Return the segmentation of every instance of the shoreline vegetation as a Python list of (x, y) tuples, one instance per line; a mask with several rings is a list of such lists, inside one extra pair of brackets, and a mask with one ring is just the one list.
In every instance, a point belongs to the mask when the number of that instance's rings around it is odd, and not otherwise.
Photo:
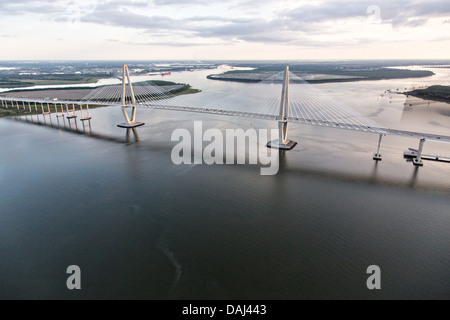
[[(434, 75), (434, 72), (426, 70), (414, 70), (391, 68), (383, 66), (354, 66), (338, 65), (307, 64), (303, 65), (294, 65), (290, 66), (290, 72), (296, 75), (300, 78), (309, 83), (316, 84), (322, 83), (341, 82), (368, 81), (428, 77)], [(211, 80), (256, 83), (264, 80), (283, 70), (279, 65), (243, 65), (239, 67), (249, 67), (253, 70), (233, 70), (220, 74), (216, 74), (208, 75), (207, 78)]]
[(0, 78), (0, 88), (6, 89), (9, 88), (13, 88), (30, 87), (40, 85), (69, 85), (86, 84), (97, 83), (100, 78), (106, 78), (107, 76), (103, 74), (75, 75), (77, 74), (67, 74), (63, 75), (2, 75)]
[[(47, 100), (50, 107), (50, 112), (53, 113), (60, 112), (61, 104), (58, 100), (66, 100), (62, 97), (72, 94), (77, 91), (84, 94), (80, 98), (73, 99), (75, 105), (81, 104), (86, 105), (83, 101), (83, 97), (86, 96), (86, 90), (94, 90), (98, 88), (86, 87), (79, 87), (77, 88), (63, 88), (41, 89), (18, 89), (7, 92), (8, 97), (16, 97), (25, 99), (25, 97), (19, 95), (26, 93), (39, 93), (40, 96), (53, 96), (52, 98), (48, 97), (44, 98), (34, 98), (37, 99)], [(29, 112), (30, 108), (26, 100), (18, 100), (13, 103), (10, 101), (4, 101), (5, 105), (0, 104), (0, 118), (5, 117), (13, 117), (18, 116), (42, 114), (42, 108), (47, 113), (47, 102), (37, 104), (37, 112), (34, 103), (30, 104), (32, 112)], [(201, 92), (201, 90), (192, 88), (189, 84), (184, 84), (167, 81), (157, 80), (151, 80), (153, 81), (133, 83), (133, 86), (145, 85), (149, 83), (162, 88), (164, 91), (164, 87), (172, 87), (159, 97), (155, 96), (151, 99), (145, 98), (146, 101), (182, 95), (193, 94)], [(104, 104), (89, 104), (89, 109), (93, 109), (108, 106), (108, 103), (117, 103), (121, 101), (104, 100)], [(140, 96), (135, 96), (138, 102), (142, 101)], [(56, 93), (59, 93), (57, 100), (53, 100)], [(55, 104), (58, 104), (58, 110), (56, 110)], [(121, 87), (123, 85), (116, 85)]]
[(424, 89), (418, 89), (407, 92), (403, 92), (402, 94), (409, 96), (409, 95), (426, 100), (437, 101), (441, 102), (450, 103), (450, 86), (434, 85), (428, 87)]
[[(63, 61), (59, 62), (43, 61), (3, 61), (0, 66), (0, 88), (22, 88), (40, 85), (79, 85), (97, 83), (99, 79), (108, 79), (113, 78), (120, 74), (123, 66), (123, 62), (115, 61)], [(141, 76), (150, 75), (160, 75), (164, 76), (164, 73), (213, 69), (218, 65), (214, 63), (203, 63), (197, 62), (187, 63), (177, 63), (138, 61), (134, 61), (128, 65), (132, 74)]]

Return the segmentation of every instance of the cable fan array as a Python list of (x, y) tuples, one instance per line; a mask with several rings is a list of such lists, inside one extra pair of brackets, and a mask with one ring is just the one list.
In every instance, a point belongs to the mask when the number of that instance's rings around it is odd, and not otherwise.
[[(131, 87), (127, 85), (124, 92), (122, 85), (110, 85), (106, 86), (98, 87), (83, 98), (77, 101), (79, 103), (102, 104), (123, 104), (128, 105), (133, 103), (132, 96)], [(137, 104), (150, 101), (168, 99), (174, 96), (169, 90), (164, 89), (164, 86), (158, 86), (149, 81), (141, 82), (133, 84), (133, 92)]]
[[(275, 120), (279, 120), (280, 105), (283, 75), (283, 71), (269, 76), (265, 79), (255, 84), (244, 85), (243, 89), (212, 102), (205, 102), (204, 106), (194, 106), (181, 96), (175, 96), (171, 91), (172, 86), (167, 89), (150, 81), (134, 83), (133, 90), (137, 107), (219, 114)], [(349, 107), (328, 96), (323, 92), (290, 71), (289, 76), (289, 121), (313, 125), (334, 127), (351, 130), (383, 133), (381, 126), (368, 118), (361, 115)], [(132, 104), (132, 92), (129, 85), (125, 86), (125, 93), (122, 85), (110, 85), (97, 88), (77, 103), (104, 104)]]

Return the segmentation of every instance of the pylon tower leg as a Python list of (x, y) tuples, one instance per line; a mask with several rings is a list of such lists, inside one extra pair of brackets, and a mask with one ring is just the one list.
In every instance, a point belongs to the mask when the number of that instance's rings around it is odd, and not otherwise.
[[(125, 123), (118, 124), (118, 127), (125, 128), (135, 128), (143, 125), (146, 123), (136, 121), (136, 101), (134, 93), (132, 84), (130, 80), (128, 66), (124, 64), (123, 69), (123, 77), (122, 82), (123, 86), (122, 105), (122, 110), (124, 117), (126, 121)], [(132, 104), (128, 105), (126, 101), (126, 83), (128, 80), (128, 85), (130, 89)], [(132, 108), (131, 119), (127, 111), (128, 108)]]
[(278, 125), (279, 135), (279, 139), (271, 141), (267, 143), (267, 147), (279, 149), (284, 150), (290, 150), (294, 148), (298, 143), (287, 139), (288, 126), (289, 108), (289, 67), (287, 66), (285, 67), (283, 84), (281, 101), (280, 106), (280, 112)]

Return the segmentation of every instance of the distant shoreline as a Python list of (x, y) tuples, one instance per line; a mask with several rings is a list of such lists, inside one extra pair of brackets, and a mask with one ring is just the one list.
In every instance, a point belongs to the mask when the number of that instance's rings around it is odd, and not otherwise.
[[(310, 80), (304, 80), (307, 82), (312, 84), (333, 83), (351, 82), (362, 81), (366, 81), (369, 79), (363, 78), (340, 78), (336, 79), (332, 79)], [(207, 79), (219, 81), (237, 82), (248, 83), (257, 83), (262, 81), (264, 80), (254, 79), (245, 79), (231, 78), (221, 77), (219, 78), (215, 76), (217, 75), (208, 75)], [(383, 79), (378, 79), (381, 80)], [(384, 79), (387, 80), (389, 79)]]
[(442, 102), (449, 103), (450, 105), (450, 86), (434, 85), (427, 88), (414, 90), (408, 92), (404, 92), (403, 94), (408, 96), (409, 95), (425, 100)]
[[(418, 78), (428, 77), (436, 74), (432, 71), (426, 70), (391, 69), (386, 67), (346, 68), (340, 68), (335, 66), (321, 65), (294, 65), (290, 67), (290, 71), (306, 82), (313, 84), (330, 83), (336, 83), (364, 81), (389, 80), (397, 79)], [(220, 74), (212, 74), (207, 76), (207, 79), (214, 80), (235, 82), (254, 83), (260, 82), (282, 71), (276, 66), (263, 66), (251, 70), (241, 71), (230, 71)]]
[[(34, 104), (33, 102), (31, 107), (32, 111), (30, 114), (27, 100), (32, 99), (47, 100), (51, 107), (50, 112), (53, 113), (58, 112), (55, 108), (54, 104), (60, 104), (60, 101), (69, 100), (76, 104), (87, 104), (82, 102), (84, 98), (97, 88), (87, 87), (70, 87), (68, 88), (54, 88), (50, 89), (46, 88), (32, 89), (18, 89), (2, 93), (2, 96), (6, 98), (15, 98), (19, 99), (13, 104), (9, 101), (5, 101), (7, 106), (5, 107), (0, 104), (0, 117), (31, 115), (36, 114), (41, 114), (41, 111), (35, 111)], [(168, 95), (175, 96), (199, 93), (201, 90), (192, 88), (189, 84), (185, 84), (159, 80), (150, 81), (155, 85), (162, 88), (167, 87), (166, 92)], [(108, 106), (110, 101), (104, 101), (103, 103), (95, 104), (89, 104), (90, 109), (106, 106)], [(132, 85), (138, 85), (141, 83), (135, 83)], [(119, 85), (112, 85), (121, 87), (120, 83)], [(39, 108), (42, 103), (38, 103)], [(16, 107), (18, 102), (19, 108)], [(136, 99), (139, 98), (137, 94)]]

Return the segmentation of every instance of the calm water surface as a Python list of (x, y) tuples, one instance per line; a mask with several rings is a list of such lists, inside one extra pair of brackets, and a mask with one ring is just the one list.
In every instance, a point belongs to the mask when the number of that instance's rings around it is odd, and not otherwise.
[[(204, 128), (276, 128), (276, 123), (259, 120), (146, 109), (138, 109), (138, 119), (147, 122), (134, 133), (115, 127), (122, 121), (119, 107), (92, 109), (92, 136), (79, 134), (29, 122), (0, 119), (0, 298), (136, 298), (159, 299), (270, 299), (349, 298), (353, 299), (450, 298), (450, 164), (427, 161), (421, 169), (401, 157), (407, 147), (417, 147), (419, 141), (397, 137), (386, 137), (382, 146), (383, 162), (371, 161), (378, 141), (377, 135), (295, 125), (290, 126), (290, 137), (299, 142), (297, 148), (280, 156), (280, 172), (274, 176), (260, 176), (260, 165), (173, 165), (170, 156), (174, 144), (169, 140), (174, 129), (185, 128), (192, 131), (194, 121), (203, 120)], [(448, 84), (448, 70), (437, 70), (437, 75), (431, 78), (370, 82), (322, 84), (318, 88), (386, 127), (450, 134), (449, 104), (426, 103), (397, 94), (385, 94), (386, 90), (435, 83)], [(193, 105), (206, 105), (224, 101), (223, 96), (238, 95), (252, 85), (205, 80), (210, 71), (175, 73), (169, 80), (187, 82), (204, 91), (200, 94), (179, 98)], [(82, 290), (73, 292), (66, 289), (66, 267), (77, 264), (82, 269)], [(379, 265), (382, 271), (382, 290), (374, 292), (366, 288), (366, 270), (369, 265)], [(427, 142), (424, 151), (450, 155), (450, 145)]]

